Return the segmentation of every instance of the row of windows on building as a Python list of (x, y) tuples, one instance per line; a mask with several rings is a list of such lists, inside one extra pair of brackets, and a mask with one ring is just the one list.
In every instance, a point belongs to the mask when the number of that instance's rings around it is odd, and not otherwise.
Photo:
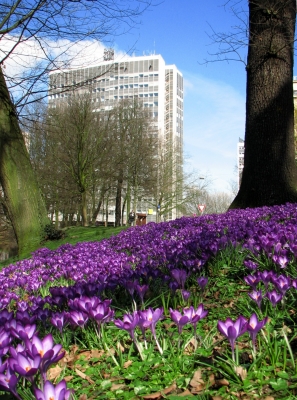
[[(72, 85), (89, 85), (97, 83), (103, 83), (111, 81), (128, 79), (147, 78), (152, 78), (152, 77), (156, 78), (160, 75), (158, 74), (137, 74), (137, 75), (115, 76), (111, 75), (107, 78), (102, 78), (88, 79), (89, 75), (87, 77), (86, 75), (86, 80), (84, 80), (82, 74), (81, 76), (75, 78), (80, 80), (80, 82), (75, 81), (77, 80), (72, 80)], [(67, 79), (65, 80), (66, 84), (62, 84), (58, 82), (55, 84), (51, 84), (51, 89), (54, 89), (63, 88), (68, 85), (67, 81), (69, 80)]]
[[(147, 84), (140, 84), (142, 85), (134, 84), (126, 84), (128, 85), (123, 85), (106, 88), (98, 87), (100, 88), (95, 88), (93, 89), (93, 93), (102, 91), (100, 92), (106, 91), (104, 92), (111, 91), (125, 89), (134, 89), (143, 88), (147, 88), (150, 86)], [(158, 93), (154, 93), (154, 96), (158, 96)]]
[[(147, 98), (158, 97), (158, 93), (146, 93), (142, 94), (143, 93), (136, 95), (132, 96), (131, 94), (130, 96), (126, 95), (117, 95), (113, 96), (113, 98), (113, 99), (118, 100), (116, 99), (131, 98), (138, 98), (136, 97), (143, 98)], [(71, 97), (71, 93), (56, 93), (58, 94), (53, 94), (48, 96), (50, 100), (52, 99), (68, 97)], [(108, 101), (108, 98), (105, 98), (105, 96), (101, 96), (97, 101), (101, 100), (104, 101)], [(157, 104), (155, 104), (157, 107), (158, 103), (159, 102), (154, 102)], [(111, 98), (109, 99), (112, 99), (112, 96)]]

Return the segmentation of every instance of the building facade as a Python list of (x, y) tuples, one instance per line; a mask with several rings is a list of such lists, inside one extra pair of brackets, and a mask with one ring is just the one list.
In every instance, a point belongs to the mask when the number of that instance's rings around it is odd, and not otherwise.
[[(175, 65), (166, 65), (164, 59), (159, 55), (154, 55), (134, 57), (128, 57), (119, 61), (114, 60), (113, 50), (109, 50), (104, 53), (104, 61), (95, 66), (91, 66), (79, 69), (70, 69), (49, 72), (49, 106), (54, 107), (61, 102), (65, 101), (74, 89), (79, 93), (87, 92), (91, 94), (94, 111), (109, 111), (120, 101), (126, 99), (136, 99), (148, 109), (153, 119), (154, 131), (158, 132), (158, 137), (164, 148), (170, 147), (176, 162), (178, 173), (182, 172), (183, 160), (183, 76)], [(168, 214), (167, 219), (175, 219), (180, 215), (175, 207)], [(148, 220), (156, 220), (157, 206), (152, 215), (148, 216)], [(143, 201), (137, 211), (143, 212)]]
[(239, 141), (237, 145), (237, 157), (238, 175), (238, 188), (239, 188), (241, 181), (242, 174), (243, 170), (244, 162), (244, 140), (240, 138), (239, 137)]

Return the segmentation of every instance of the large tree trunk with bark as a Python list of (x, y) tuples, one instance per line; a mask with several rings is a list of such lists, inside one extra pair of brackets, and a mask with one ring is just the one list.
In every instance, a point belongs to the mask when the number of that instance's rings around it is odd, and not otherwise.
[(230, 208), (242, 208), (274, 205), (289, 202), (297, 202), (297, 171), (295, 159), (294, 132), (293, 75), (293, 53), (296, 11), (296, 0), (249, 0), (249, 40), (247, 74), (246, 127), (245, 140), (244, 167), (239, 191)]
[(15, 233), (18, 245), (18, 251), (20, 256), (27, 256), (39, 246), (43, 235), (45, 225), (50, 222), (47, 216), (47, 212), (29, 157), (25, 144), (24, 138), (20, 129), (14, 107), (11, 101), (4, 77), (0, 67), (0, 181), (4, 192), (5, 200), (5, 205)]

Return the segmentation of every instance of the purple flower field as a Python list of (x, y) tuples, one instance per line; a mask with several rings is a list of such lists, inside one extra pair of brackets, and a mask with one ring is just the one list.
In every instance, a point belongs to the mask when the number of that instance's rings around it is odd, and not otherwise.
[[(35, 312), (44, 307), (45, 302), (52, 302), (51, 298), (40, 299), (38, 293), (41, 288), (50, 281), (54, 287), (54, 282), (63, 279), (74, 283), (63, 290), (71, 297), (97, 294), (108, 288), (113, 288), (119, 285), (126, 287), (127, 282), (134, 281), (148, 283), (150, 278), (160, 277), (166, 280), (173, 269), (184, 269), (188, 274), (202, 271), (208, 260), (227, 246), (240, 246), (258, 257), (264, 254), (270, 258), (277, 268), (284, 269), (288, 263), (294, 263), (297, 252), (297, 204), (288, 204), (283, 206), (267, 207), (257, 209), (233, 210), (221, 215), (208, 215), (192, 218), (186, 218), (159, 224), (151, 223), (143, 227), (136, 227), (122, 232), (118, 235), (100, 242), (88, 242), (75, 245), (63, 245), (54, 251), (44, 248), (33, 253), (32, 258), (18, 262), (3, 269), (0, 273), (0, 282), (1, 308), (5, 308), (12, 300), (16, 301), (19, 309)], [(53, 299), (62, 293), (52, 288)], [(27, 298), (27, 305), (22, 301)]]

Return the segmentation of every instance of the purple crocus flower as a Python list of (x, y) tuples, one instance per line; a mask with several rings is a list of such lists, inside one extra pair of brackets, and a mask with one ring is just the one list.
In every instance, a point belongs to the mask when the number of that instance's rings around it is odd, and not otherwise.
[(8, 331), (3, 327), (1, 328), (0, 329), (0, 349), (2, 349), (8, 346), (12, 340), (11, 336), (9, 331)]
[(13, 336), (22, 340), (31, 339), (36, 332), (36, 326), (35, 324), (31, 325), (31, 324), (23, 326), (23, 325), (18, 322), (17, 322), (15, 326), (16, 327), (11, 327), (11, 332)]
[(171, 272), (171, 274), (172, 276), (179, 285), (180, 290), (181, 289), (184, 289), (185, 283), (188, 276), (188, 275), (185, 270), (179, 269), (173, 269)]
[(43, 390), (36, 388), (35, 389), (35, 396), (37, 400), (67, 400), (71, 398), (72, 396), (72, 391), (68, 389), (67, 389), (65, 380), (61, 380), (55, 387), (49, 380), (45, 382)]
[(256, 303), (260, 310), (261, 306), (261, 303), (263, 298), (262, 291), (260, 290), (255, 290), (250, 293), (248, 293), (249, 297), (256, 302)]
[(149, 330), (150, 329), (155, 339), (156, 339), (156, 330), (155, 330), (157, 322), (163, 318), (163, 307), (159, 308), (157, 308), (154, 310), (151, 308), (150, 307), (147, 311), (148, 320), (152, 322), (151, 323), (149, 326)]
[(185, 325), (191, 322), (192, 316), (187, 313), (184, 315), (183, 315), (177, 310), (172, 310), (170, 307), (169, 312), (170, 310), (170, 316), (173, 321), (177, 326), (179, 335), (181, 335), (184, 324)]
[(232, 354), (232, 358), (235, 363), (235, 353), (234, 355), (235, 343), (236, 339), (245, 333), (247, 329), (247, 325), (248, 323), (246, 319), (242, 316), (238, 316), (240, 317), (234, 322), (230, 319), (232, 318), (227, 318), (225, 322), (219, 320), (218, 323), (218, 329), (229, 341), (231, 346)]
[(41, 360), (41, 359), (40, 355), (37, 355), (32, 358), (28, 356), (26, 356), (20, 353), (17, 353), (17, 357), (15, 358), (10, 358), (8, 359), (9, 365), (12, 370), (16, 372), (20, 375), (30, 380), (32, 379), (29, 379), (38, 372)]
[(68, 320), (74, 325), (82, 327), (84, 327), (88, 320), (88, 316), (84, 313), (80, 311), (70, 311), (67, 315)]
[(127, 290), (131, 296), (133, 299), (134, 297), (134, 293), (136, 288), (137, 282), (135, 281), (126, 281), (124, 285)]
[(191, 316), (191, 324), (193, 325), (194, 331), (194, 336), (196, 339), (196, 331), (197, 323), (208, 314), (208, 311), (204, 309), (204, 305), (201, 303), (196, 310), (193, 306), (192, 306), (183, 310), (185, 315), (187, 315)]
[(269, 271), (265, 270), (261, 272), (259, 270), (257, 273), (258, 280), (263, 282), (266, 290), (268, 289), (268, 286), (270, 282), (272, 282), (274, 275), (273, 271)]
[(98, 330), (100, 328), (103, 323), (111, 321), (114, 315), (114, 310), (112, 310), (109, 306), (111, 302), (111, 300), (104, 300), (97, 305), (96, 308), (92, 308), (89, 312), (89, 317), (95, 320), (98, 326)]
[(203, 292), (208, 282), (208, 278), (206, 277), (200, 276), (202, 277), (197, 278), (197, 282), (201, 291)]
[(50, 321), (54, 327), (55, 326), (62, 334), (63, 329), (66, 324), (65, 314), (63, 312), (61, 313), (54, 313), (51, 318)]
[(135, 288), (137, 293), (140, 298), (142, 305), (144, 304), (144, 296), (147, 291), (149, 288), (149, 286), (147, 285), (140, 285), (136, 284)]
[(34, 323), (36, 321), (37, 317), (36, 315), (32, 316), (31, 317), (27, 310), (21, 311), (22, 310), (18, 310), (16, 313), (16, 320), (23, 324), (24, 325), (26, 325)]
[(14, 314), (13, 312), (10, 312), (6, 309), (4, 309), (0, 311), (0, 326), (3, 326), (4, 324), (12, 319)]
[(124, 314), (123, 319), (123, 320), (118, 319), (114, 320), (114, 324), (120, 329), (126, 330), (130, 335), (130, 336), (133, 340), (135, 339), (134, 332), (139, 320), (139, 316), (137, 312), (132, 313), (134, 314)]
[(181, 290), (181, 295), (184, 302), (185, 300), (185, 302), (190, 298), (191, 294), (191, 292), (186, 290)]
[(279, 265), (281, 269), (282, 269), (286, 268), (287, 264), (288, 264), (289, 260), (286, 256), (282, 255), (273, 255), (272, 258), (275, 263)]
[(100, 303), (100, 299), (97, 297), (93, 297), (81, 296), (80, 298), (76, 298), (73, 300), (69, 300), (68, 305), (71, 310), (75, 310), (85, 312), (83, 313), (88, 314), (91, 309), (96, 308), (99, 303)]
[(255, 290), (257, 290), (257, 286), (259, 282), (259, 280), (258, 276), (254, 275), (246, 275), (248, 276), (244, 277), (245, 282)]
[(285, 295), (286, 291), (291, 288), (291, 281), (290, 277), (284, 276), (285, 275), (280, 275), (273, 278), (273, 282), (278, 290), (282, 295)]
[(253, 349), (255, 353), (256, 349), (256, 337), (258, 333), (263, 327), (267, 322), (268, 318), (269, 317), (265, 317), (262, 321), (258, 321), (257, 315), (254, 313), (253, 313), (248, 321), (247, 330), (249, 332), (253, 345)]
[(268, 292), (266, 293), (266, 297), (268, 298), (271, 303), (274, 308), (278, 302), (282, 300), (283, 296), (283, 295), (279, 293), (274, 290), (270, 292)]
[(148, 310), (144, 310), (140, 311), (139, 309), (138, 313), (139, 317), (138, 325), (141, 331), (144, 338), (144, 341), (146, 341), (145, 330), (149, 327), (151, 326), (152, 320), (151, 312)]
[(251, 260), (245, 260), (243, 263), (248, 269), (252, 271), (252, 270), (256, 270), (258, 267), (258, 265), (254, 262)]
[(150, 308), (144, 311), (146, 311), (146, 317), (149, 322), (150, 322), (147, 326), (151, 331), (157, 346), (160, 353), (161, 354), (163, 354), (163, 351), (158, 341), (156, 333), (156, 326), (157, 322), (163, 318), (163, 307), (152, 310), (154, 309)]
[(10, 367), (6, 368), (5, 373), (0, 372), (0, 389), (2, 390), (11, 392), (17, 399), (21, 399), (18, 394), (17, 391), (17, 385), (20, 378), (19, 376), (18, 378)]
[(63, 350), (61, 353), (62, 345), (60, 344), (54, 344), (53, 338), (51, 334), (47, 334), (42, 340), (35, 335), (31, 340), (32, 341), (27, 340), (25, 344), (26, 344), (27, 353), (33, 358), (40, 356), (40, 368), (44, 381), (46, 378), (46, 372), (49, 366), (58, 361), (64, 356), (65, 352)]

